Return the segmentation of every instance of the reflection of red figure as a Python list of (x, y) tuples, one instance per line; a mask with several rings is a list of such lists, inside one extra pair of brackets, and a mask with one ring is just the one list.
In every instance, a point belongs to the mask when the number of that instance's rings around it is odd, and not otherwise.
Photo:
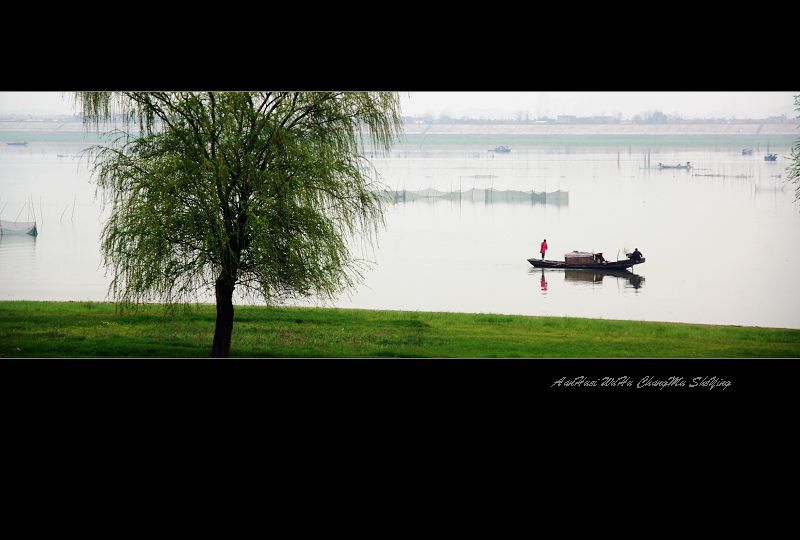
[(544, 292), (548, 291), (547, 290), (547, 282), (545, 278), (544, 274), (542, 274), (540, 285), (541, 285), (541, 290)]

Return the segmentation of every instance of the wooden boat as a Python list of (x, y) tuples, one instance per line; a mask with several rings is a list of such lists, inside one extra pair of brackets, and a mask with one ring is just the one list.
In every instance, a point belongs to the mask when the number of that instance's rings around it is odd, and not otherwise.
[(11, 142), (7, 142), (6, 144), (10, 146), (27, 146), (28, 142), (26, 141), (13, 141)]
[(507, 153), (511, 152), (511, 149), (507, 146), (497, 146), (493, 151), (497, 153)]
[(752, 155), (753, 151), (753, 150), (749, 148), (744, 148), (746, 149), (742, 149), (742, 155)]
[(645, 263), (645, 258), (635, 261), (630, 259), (614, 261), (609, 261), (602, 263), (578, 264), (570, 264), (563, 261), (544, 260), (532, 258), (527, 260), (535, 267), (540, 268), (582, 269), (618, 270), (629, 268), (637, 264)]
[(527, 259), (530, 264), (537, 268), (550, 268), (600, 270), (621, 270), (629, 268), (637, 264), (644, 263), (646, 259), (643, 256), (640, 260), (627, 259), (623, 260), (598, 262), (594, 253), (580, 252), (573, 252), (570, 254), (566, 254), (564, 261), (545, 260), (533, 258)]
[(665, 165), (661, 163), (658, 164), (658, 168), (661, 169), (684, 169), (686, 170), (691, 169), (691, 165), (689, 161), (684, 165), (677, 164), (675, 165)]
[(777, 161), (778, 156), (777, 154), (769, 153), (764, 156), (764, 160), (767, 161)]

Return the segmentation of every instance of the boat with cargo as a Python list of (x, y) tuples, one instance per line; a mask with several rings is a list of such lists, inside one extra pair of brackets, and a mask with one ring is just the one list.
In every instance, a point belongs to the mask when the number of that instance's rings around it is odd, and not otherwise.
[(636, 251), (627, 255), (627, 259), (612, 261), (606, 261), (601, 253), (575, 251), (565, 254), (564, 261), (560, 261), (532, 258), (527, 259), (530, 264), (538, 268), (590, 269), (617, 270), (626, 269), (645, 262), (645, 257), (640, 257), (635, 255)]

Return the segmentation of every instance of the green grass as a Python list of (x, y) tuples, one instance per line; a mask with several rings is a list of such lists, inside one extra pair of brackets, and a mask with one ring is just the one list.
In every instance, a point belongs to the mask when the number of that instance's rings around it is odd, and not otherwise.
[[(236, 306), (231, 356), (252, 357), (535, 357), (608, 358), (637, 357), (800, 357), (800, 330), (573, 318), (309, 308)], [(167, 313), (163, 306), (153, 305), (122, 313), (109, 303), (0, 301), (0, 355), (7, 357), (208, 357), (215, 325), (215, 306), (202, 305)]]

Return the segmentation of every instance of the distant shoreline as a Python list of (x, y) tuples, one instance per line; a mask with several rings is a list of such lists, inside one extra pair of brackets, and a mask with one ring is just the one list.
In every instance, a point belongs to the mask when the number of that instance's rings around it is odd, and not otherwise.
[[(760, 151), (768, 145), (777, 148), (794, 146), (800, 139), (800, 130), (795, 124), (743, 123), (718, 124), (543, 124), (406, 124), (397, 145), (411, 145), (421, 148), (440, 145), (488, 146), (487, 150), (499, 145), (534, 146), (655, 146), (758, 147)], [(0, 143), (22, 140), (30, 142), (96, 143), (104, 140), (100, 134), (76, 122), (0, 122)]]
[[(749, 121), (726, 123), (698, 123), (640, 124), (617, 123), (607, 124), (503, 124), (468, 123), (451, 124), (439, 123), (424, 124), (408, 123), (403, 126), (405, 134), (478, 134), (485, 135), (500, 134), (533, 135), (786, 135), (800, 137), (800, 120), (788, 123), (760, 123)], [(0, 132), (63, 133), (76, 133), (83, 134), (89, 131), (81, 122), (17, 121), (0, 121)]]
[(404, 128), (405, 134), (446, 135), (461, 134), (500, 135), (539, 135), (599, 136), (603, 135), (626, 136), (636, 136), (735, 135), (766, 136), (792, 136), (800, 139), (799, 119), (798, 123), (782, 124), (758, 123), (741, 123), (719, 124), (715, 123), (655, 124), (478, 124), (406, 124)]

